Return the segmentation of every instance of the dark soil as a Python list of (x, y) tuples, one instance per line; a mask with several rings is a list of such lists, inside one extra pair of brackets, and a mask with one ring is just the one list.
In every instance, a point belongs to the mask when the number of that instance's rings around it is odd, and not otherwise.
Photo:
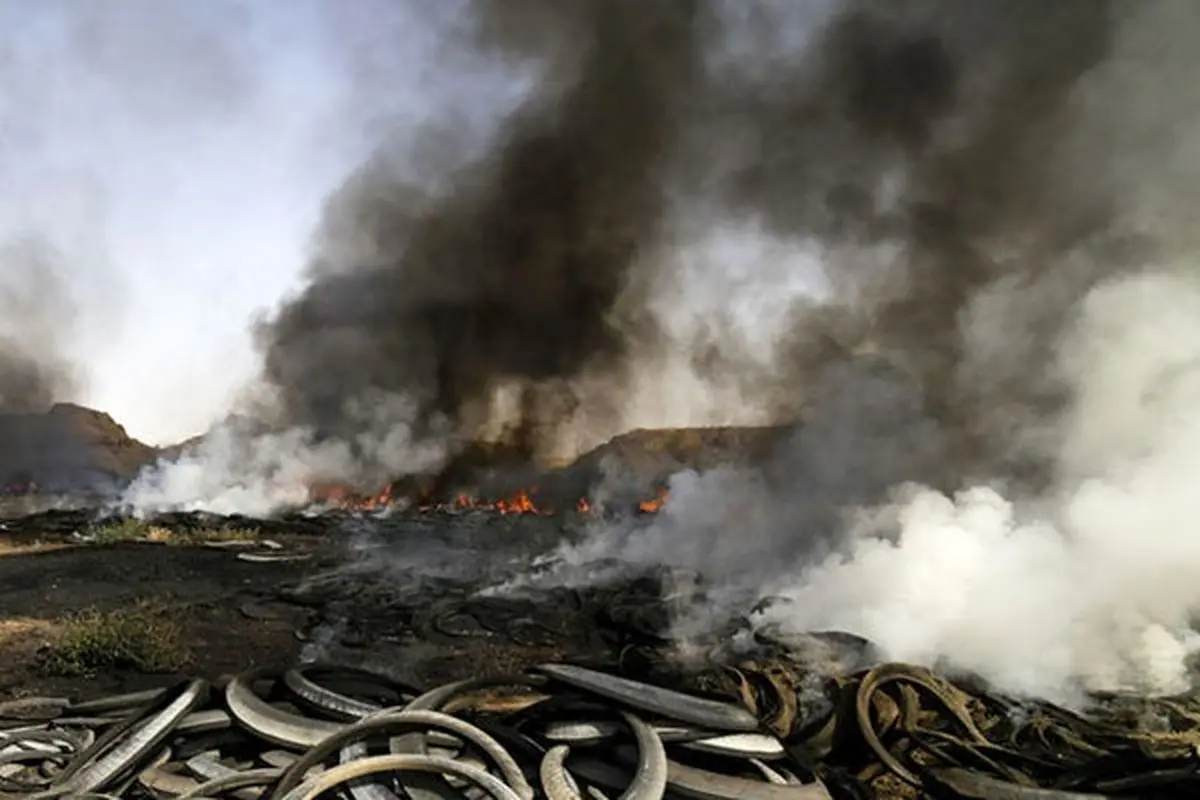
[[(294, 658), (301, 644), (294, 633), (302, 627), (309, 610), (273, 602), (273, 593), (313, 565), (292, 563), (255, 564), (239, 561), (234, 554), (204, 547), (126, 543), (100, 546), (45, 542), (33, 544), (0, 540), (0, 698), (41, 692), (77, 698), (169, 684), (181, 675), (147, 675), (127, 670), (80, 677), (48, 676), (40, 665), (42, 651), (55, 639), (57, 629), (71, 614), (90, 609), (102, 611), (128, 607), (140, 600), (160, 601), (182, 628), (193, 659), (181, 672), (212, 677), (262, 664), (283, 663)], [(249, 616), (241, 610), (249, 604), (266, 612)]]
[[(240, 547), (223, 549), (197, 544), (124, 542), (103, 545), (80, 543), (79, 531), (88, 529), (87, 517), (59, 513), (8, 521), (0, 532), (0, 700), (31, 694), (89, 697), (170, 684), (185, 676), (215, 678), (254, 667), (281, 665), (312, 659), (374, 668), (411, 684), (424, 685), (474, 674), (518, 671), (535, 662), (566, 657), (606, 663), (629, 642), (628, 630), (650, 630), (663, 619), (637, 619), (659, 595), (659, 586), (624, 587), (624, 602), (604, 590), (543, 589), (534, 595), (479, 596), (479, 588), (502, 583), (507, 576), (528, 574), (534, 554), (548, 551), (578, 520), (485, 512), (415, 515), (387, 520), (364, 520), (342, 514), (298, 523), (292, 534), (283, 523), (263, 523), (279, 553), (300, 556), (306, 560), (253, 563), (238, 559)], [(93, 676), (66, 677), (47, 674), (45, 659), (73, 613), (129, 608), (147, 599), (164, 608), (181, 627), (192, 658), (177, 673), (152, 675), (125, 668), (107, 670)], [(175, 530), (214, 525), (214, 518), (176, 515), (168, 521)]]

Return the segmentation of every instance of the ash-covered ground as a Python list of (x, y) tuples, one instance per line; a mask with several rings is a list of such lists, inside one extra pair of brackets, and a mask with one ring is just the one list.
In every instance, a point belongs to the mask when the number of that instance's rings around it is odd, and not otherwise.
[[(695, 570), (633, 565), (588, 547), (605, 531), (621, 530), (627, 540), (654, 536), (667, 514), (603, 509), (555, 514), (503, 513), (493, 510), (300, 511), (268, 519), (175, 512), (138, 520), (83, 510), (57, 510), (6, 520), (0, 534), (0, 710), (37, 706), (36, 697), (96, 698), (199, 678), (217, 681), (256, 669), (285, 670), (298, 664), (366, 670), (406, 686), (433, 688), (459, 679), (516, 676), (547, 662), (575, 664), (740, 704), (836, 797), (1019, 796), (962, 792), (1038, 785), (1170, 787), (1164, 798), (1194, 783), (1194, 752), (1199, 714), (1196, 694), (1156, 699), (1123, 694), (1094, 698), (1085, 717), (1033, 698), (1005, 695), (977, 677), (893, 662), (869, 641), (842, 631), (785, 632), (748, 619), (783, 598), (736, 596)], [(949, 786), (958, 794), (919, 794), (896, 777), (909, 774), (883, 759), (924, 742), (928, 724), (934, 725), (946, 744), (972, 754), (991, 747), (1019, 762), (999, 781), (985, 768), (962, 768), (954, 754), (932, 747), (939, 760), (924, 779)], [(178, 660), (150, 669), (136, 663), (135, 641), (112, 640), (95, 620), (120, 616), (156, 636), (167, 636)], [(1068, 750), (1029, 738), (1040, 725), (1078, 734)], [(91, 645), (112, 647), (107, 663), (80, 664), (80, 627)], [(75, 660), (64, 673), (62, 650), (74, 636)], [(968, 721), (969, 741), (953, 726)], [(1048, 747), (1065, 759), (1051, 763)]]
[[(666, 664), (672, 624), (685, 608), (705, 607), (694, 572), (622, 560), (613, 535), (635, 542), (655, 526), (671, 476), (746, 464), (784, 441), (789, 428), (650, 429), (626, 433), (562, 468), (536, 471), (485, 465), (453, 474), (437, 495), (416, 502), (401, 485), (386, 503), (371, 495), (315, 496), (308, 504), (259, 516), (193, 511), (148, 512), (82, 494), (25, 493), (0, 510), (0, 692), (119, 690), (193, 673), (214, 676), (260, 664), (318, 660), (374, 666), (420, 686), (473, 673), (510, 670), (551, 657), (611, 664), (624, 652), (664, 650), (648, 660)], [(77, 676), (46, 670), (46, 659), (80, 613), (114, 614), (149, 602), (172, 619), (188, 659), (157, 675), (119, 658)]]
[[(493, 510), (293, 513), (265, 520), (199, 513), (172, 513), (136, 521), (79, 509), (54, 510), (5, 521), (0, 529), (0, 654), (0, 692), (126, 689), (187, 674), (217, 675), (263, 664), (316, 660), (372, 667), (418, 686), (488, 672), (510, 672), (553, 657), (613, 666), (623, 657), (667, 665), (671, 624), (679, 608), (705, 603), (703, 583), (695, 573), (654, 568), (631, 571), (610, 561), (564, 563), (564, 554), (588, 536), (588, 526), (618, 524), (597, 513), (500, 513)], [(124, 609), (149, 601), (165, 609), (181, 624), (188, 662), (164, 675), (147, 675), (129, 663), (77, 677), (49, 674), (44, 667), (58, 630), (82, 611)], [(618, 523), (632, 529), (646, 525), (653, 515), (630, 512)]]

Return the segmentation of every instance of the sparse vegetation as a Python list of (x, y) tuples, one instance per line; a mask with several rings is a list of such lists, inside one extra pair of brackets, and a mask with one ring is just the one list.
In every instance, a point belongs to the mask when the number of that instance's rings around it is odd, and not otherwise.
[(249, 541), (257, 538), (259, 533), (256, 529), (241, 527), (219, 527), (173, 531), (163, 526), (135, 519), (129, 518), (95, 527), (91, 532), (92, 539), (98, 544), (111, 544), (136, 541), (148, 541), (179, 545), (191, 545), (207, 542)]
[(104, 611), (92, 608), (68, 617), (56, 624), (51, 644), (43, 654), (41, 665), (45, 672), (52, 675), (88, 677), (104, 670), (117, 668), (134, 669), (148, 673), (168, 673), (177, 671), (189, 663), (192, 655), (185, 639), (183, 629), (166, 604), (149, 601), (141, 601), (130, 607)]
[(259, 531), (253, 528), (245, 527), (231, 527), (229, 528), (208, 528), (172, 534), (177, 543), (221, 542), (238, 541), (251, 541), (259, 538)]
[(146, 537), (150, 528), (147, 524), (135, 519), (130, 518), (97, 527), (90, 532), (96, 543), (107, 544), (140, 540)]

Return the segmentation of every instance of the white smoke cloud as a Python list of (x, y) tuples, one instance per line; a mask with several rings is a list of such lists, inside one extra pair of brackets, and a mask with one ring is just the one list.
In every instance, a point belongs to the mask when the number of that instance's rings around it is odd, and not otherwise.
[[(779, 598), (751, 617), (754, 625), (780, 631), (843, 630), (870, 639), (886, 658), (981, 675), (1003, 690), (1078, 705), (1088, 691), (1178, 692), (1189, 688), (1200, 638), (1192, 623), (1200, 609), (1200, 379), (1200, 280), (1191, 268), (1151, 270), (1102, 283), (1087, 294), (1055, 349), (1054, 373), (1070, 388), (1072, 401), (1049, 433), (1030, 444), (1043, 452), (1053, 441), (1055, 474), (1047, 490), (1014, 494), (1001, 483), (969, 486), (951, 495), (909, 479), (937, 457), (934, 432), (916, 416), (902, 414), (872, 435), (882, 413), (905, 408), (887, 393), (890, 377), (854, 374), (826, 395), (768, 470), (728, 467), (673, 476), (667, 507), (649, 524), (600, 523), (585, 540), (561, 547), (537, 582), (600, 582), (653, 563), (699, 570), (709, 581), (709, 604), (682, 610), (674, 625), (683, 652), (731, 614), (745, 613), (747, 597)], [(876, 505), (856, 501), (891, 484), (889, 501)], [(924, 442), (929, 460), (909, 457)]]
[(1060, 366), (1076, 388), (1076, 398), (1064, 421), (1057, 488), (1041, 498), (1010, 500), (991, 488), (972, 488), (950, 497), (926, 488), (912, 489), (910, 498), (876, 512), (894, 521), (887, 536), (876, 535), (877, 515), (853, 529), (850, 549), (771, 587), (795, 601), (767, 616), (791, 629), (843, 628), (873, 639), (892, 658), (977, 672), (1010, 689), (1056, 698), (1077, 689), (1132, 689), (1165, 693), (1188, 687), (1188, 659), (1200, 646), (1200, 638), (1189, 626), (1200, 601), (1200, 496), (1194, 491), (1200, 476), (1200, 284), (1191, 275), (1158, 272), (1097, 287), (1085, 301), (1077, 324), (1061, 346)]
[[(383, 485), (396, 475), (436, 470), (447, 458), (448, 439), (438, 436), (419, 438), (413, 435), (414, 406), (402, 397), (380, 397), (345, 408), (345, 413), (364, 422), (364, 433), (354, 440), (322, 439), (309, 430), (295, 427), (266, 433), (253, 430), (245, 421), (235, 418), (217, 426), (176, 457), (169, 458), (142, 473), (124, 492), (118, 503), (141, 515), (165, 511), (207, 511), (212, 513), (263, 516), (311, 504), (313, 487), (322, 484), (349, 484), (354, 488)], [(373, 472), (364, 472), (363, 464), (373, 464)]]

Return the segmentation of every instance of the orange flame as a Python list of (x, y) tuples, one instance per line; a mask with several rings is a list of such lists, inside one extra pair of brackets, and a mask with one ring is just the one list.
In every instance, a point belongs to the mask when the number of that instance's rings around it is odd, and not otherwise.
[(388, 506), (393, 502), (392, 490), (390, 485), (386, 486), (374, 495), (367, 495), (356, 491), (349, 486), (338, 484), (315, 484), (309, 487), (309, 503), (327, 505), (348, 510), (362, 510), (366, 511), (375, 510)]
[(509, 497), (493, 501), (488, 501), (468, 495), (460, 495), (452, 502), (433, 502), (426, 500), (418, 501), (418, 511), (492, 510), (504, 514), (523, 514), (553, 515), (554, 510), (548, 506), (536, 504), (532, 495), (537, 491), (535, 486), (528, 490), (521, 490)]
[(655, 513), (661, 510), (665, 505), (669, 495), (668, 491), (664, 488), (659, 488), (655, 499), (644, 500), (639, 503), (639, 511), (643, 513)]
[[(554, 508), (536, 500), (537, 486), (523, 489), (507, 497), (489, 500), (466, 494), (460, 495), (450, 501), (437, 501), (428, 497), (418, 498), (414, 504), (417, 511), (424, 513), (439, 511), (489, 510), (502, 514), (532, 514), (548, 516), (556, 513)], [(309, 503), (354, 511), (374, 511), (383, 509), (399, 501), (390, 484), (374, 494), (365, 493), (343, 484), (314, 484), (309, 487)], [(655, 498), (641, 501), (637, 509), (642, 513), (656, 513), (665, 505), (668, 495), (667, 489), (659, 489)], [(576, 513), (587, 514), (592, 513), (592, 502), (586, 497), (579, 497), (574, 506)]]

